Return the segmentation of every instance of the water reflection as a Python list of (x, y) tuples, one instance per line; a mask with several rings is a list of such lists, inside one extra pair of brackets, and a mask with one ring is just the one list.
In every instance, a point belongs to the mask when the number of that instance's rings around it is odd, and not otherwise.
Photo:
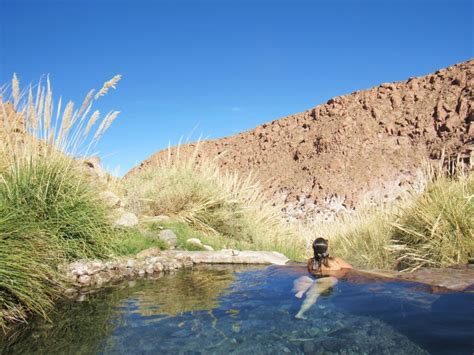
[[(67, 301), (60, 304), (52, 314), (50, 322), (34, 317), (29, 324), (16, 327), (7, 335), (0, 335), (0, 354), (42, 352), (47, 348), (49, 353), (67, 353), (88, 354), (98, 352), (102, 347), (102, 342), (118, 328), (133, 325), (133, 319), (146, 323), (156, 322), (164, 318), (188, 312), (211, 310), (219, 306), (219, 298), (228, 292), (228, 288), (235, 280), (237, 272), (257, 269), (254, 267), (223, 265), (214, 267), (200, 266), (191, 271), (181, 271), (174, 276), (148, 280), (129, 281), (88, 296), (83, 302), (73, 302)], [(132, 317), (123, 317), (128, 314)]]

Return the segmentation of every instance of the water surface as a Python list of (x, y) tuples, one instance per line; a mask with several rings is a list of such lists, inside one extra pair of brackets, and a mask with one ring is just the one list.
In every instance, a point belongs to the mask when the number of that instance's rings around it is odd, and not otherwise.
[(294, 280), (307, 273), (303, 267), (213, 267), (182, 271), (176, 275), (153, 280), (129, 281), (89, 296), (81, 302), (64, 302), (58, 306), (49, 323), (35, 318), (29, 325), (16, 328), (8, 337), (0, 338), (0, 352), (7, 354), (150, 354), (165, 353), (188, 354), (279, 354), (283, 353), (310, 354), (474, 354), (474, 294), (455, 292), (432, 294), (429, 288), (415, 283), (385, 282), (348, 275), (322, 296), (306, 314), (307, 320), (294, 319), (303, 301), (294, 296), (292, 289)]

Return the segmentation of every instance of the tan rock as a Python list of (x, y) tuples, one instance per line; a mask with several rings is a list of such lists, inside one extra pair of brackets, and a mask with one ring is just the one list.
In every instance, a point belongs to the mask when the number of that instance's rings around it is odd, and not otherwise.
[(153, 248), (149, 248), (142, 251), (137, 254), (137, 258), (142, 259), (149, 258), (147, 257), (157, 256), (161, 254), (163, 252), (157, 247), (151, 247)]
[(99, 196), (105, 203), (109, 208), (117, 208), (122, 207), (122, 202), (121, 200), (114, 192), (110, 191), (104, 191), (99, 194)]
[(284, 265), (290, 260), (281, 253), (272, 251), (247, 251), (225, 250), (221, 250), (219, 251), (165, 251), (163, 255), (171, 255), (175, 256), (188, 257), (192, 260), (194, 264), (265, 264)]
[(115, 226), (132, 227), (138, 225), (138, 219), (136, 215), (130, 212), (122, 211), (120, 212), (120, 216), (115, 222)]

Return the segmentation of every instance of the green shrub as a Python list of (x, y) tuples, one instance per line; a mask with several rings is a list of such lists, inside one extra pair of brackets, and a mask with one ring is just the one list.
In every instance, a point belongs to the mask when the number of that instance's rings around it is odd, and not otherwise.
[(425, 192), (418, 196), (413, 195), (411, 203), (400, 209), (397, 220), (393, 225), (392, 240), (399, 246), (396, 252), (399, 269), (412, 270), (425, 266), (438, 267), (443, 267), (455, 264), (463, 264), (467, 263), (469, 255), (474, 256), (474, 175), (468, 177), (462, 176), (452, 179), (440, 175), (429, 184)]

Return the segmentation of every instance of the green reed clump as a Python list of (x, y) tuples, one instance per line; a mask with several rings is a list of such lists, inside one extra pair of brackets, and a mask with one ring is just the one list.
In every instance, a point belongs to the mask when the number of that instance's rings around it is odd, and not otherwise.
[(11, 97), (5, 87), (0, 92), (0, 298), (0, 328), (5, 328), (9, 323), (24, 320), (29, 313), (35, 313), (44, 317), (58, 295), (61, 284), (61, 278), (57, 271), (59, 264), (76, 258), (107, 257), (112, 251), (113, 231), (108, 221), (105, 205), (99, 200), (96, 184), (89, 180), (73, 158), (80, 153), (85, 154), (93, 147), (117, 116), (119, 112), (110, 112), (101, 121), (98, 110), (91, 113), (92, 103), (118, 82), (119, 76), (104, 84), (101, 90), (94, 96), (94, 91), (90, 91), (80, 107), (76, 109), (72, 101), (62, 105), (61, 99), (55, 105), (49, 80), (45, 86), (40, 83), (33, 94), (33, 87), (21, 93), (18, 79), (14, 75), (10, 89)]
[(443, 267), (455, 264), (466, 264), (469, 257), (474, 255), (474, 176), (459, 176), (453, 179), (440, 174), (429, 184), (425, 192), (418, 196), (413, 195), (410, 203), (400, 209), (397, 220), (393, 225), (392, 239), (398, 246), (396, 252), (399, 270), (415, 270), (423, 266), (438, 267)]
[(64, 253), (65, 258), (69, 259), (103, 257), (109, 254), (109, 247), (112, 237), (112, 230), (107, 217), (107, 211), (103, 203), (99, 200), (97, 191), (89, 181), (74, 166), (67, 156), (50, 161), (40, 158), (27, 162), (2, 175), (3, 179), (0, 189), (0, 214), (10, 216), (14, 222), (23, 224), (34, 230), (43, 231), (43, 235), (49, 235)]
[(21, 219), (16, 221), (15, 216), (5, 216), (0, 219), (0, 329), (5, 329), (9, 323), (24, 321), (28, 313), (35, 313), (46, 317), (46, 312), (52, 305), (54, 300), (58, 295), (59, 279), (56, 272), (56, 265), (61, 259), (63, 253), (52, 237), (42, 232), (22, 223)]

